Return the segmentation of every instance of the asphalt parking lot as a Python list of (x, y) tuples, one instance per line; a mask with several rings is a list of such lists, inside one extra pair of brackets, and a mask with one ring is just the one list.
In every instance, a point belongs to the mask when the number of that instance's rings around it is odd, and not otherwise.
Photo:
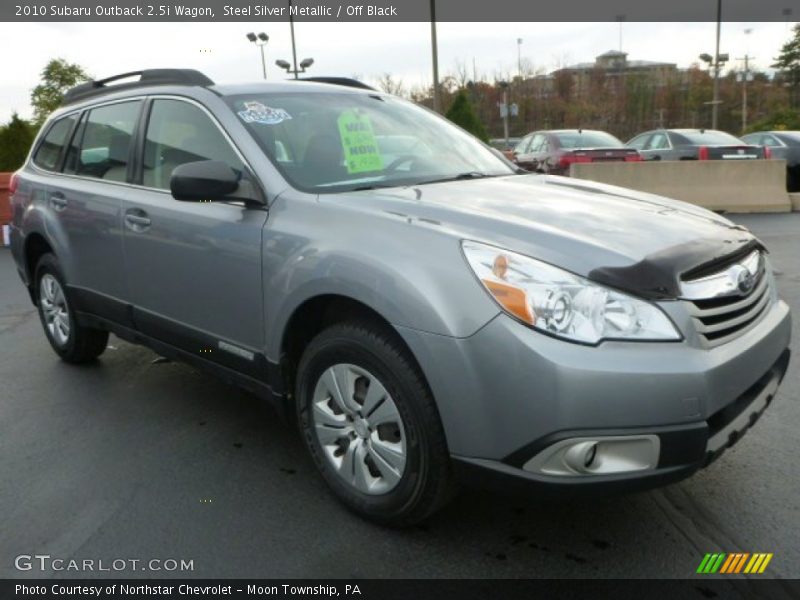
[[(800, 426), (800, 333), (800, 214), (736, 216), (771, 248), (781, 294), (795, 311), (794, 359), (779, 396), (755, 428), (719, 461), (687, 481), (656, 491), (599, 500), (552, 503), (507, 498), (469, 490), (425, 525), (408, 531), (387, 530), (361, 521), (339, 505), (317, 475), (297, 435), (256, 398), (180, 364), (159, 361), (151, 351), (111, 338), (110, 347), (96, 364), (77, 368), (60, 362), (47, 344), (34, 309), (17, 276), (8, 249), (0, 249), (0, 513), (4, 519), (0, 539), (0, 577), (31, 577), (42, 573), (16, 571), (13, 558), (20, 554), (46, 554), (67, 559), (166, 558), (193, 560), (194, 570), (173, 576), (286, 578), (463, 577), (691, 577), (706, 552), (774, 552), (767, 575), (786, 578), (800, 578), (800, 467), (798, 441)], [(158, 577), (166, 573), (125, 571), (107, 576)], [(63, 572), (58, 576), (88, 575)]]

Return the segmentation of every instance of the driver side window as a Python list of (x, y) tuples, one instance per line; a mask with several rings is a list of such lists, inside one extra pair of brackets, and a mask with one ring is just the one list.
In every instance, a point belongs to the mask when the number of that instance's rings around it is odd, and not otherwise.
[(143, 161), (143, 186), (169, 191), (172, 172), (176, 167), (186, 163), (207, 160), (223, 161), (239, 173), (244, 172), (244, 166), (237, 154), (218, 127), (202, 109), (195, 105), (181, 100), (165, 99), (155, 99), (152, 105), (147, 128)]

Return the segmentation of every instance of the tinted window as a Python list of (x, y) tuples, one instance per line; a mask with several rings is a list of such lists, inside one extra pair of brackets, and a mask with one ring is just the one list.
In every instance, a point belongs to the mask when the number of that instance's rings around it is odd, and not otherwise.
[[(170, 189), (170, 177), (175, 168), (186, 163), (207, 160), (223, 161), (239, 172), (243, 172), (244, 166), (236, 153), (220, 130), (205, 112), (195, 105), (179, 100), (161, 99), (153, 102), (147, 129), (143, 165), (143, 185), (166, 190)], [(288, 148), (282, 147), (276, 150), (279, 160), (288, 160)]]
[(788, 133), (782, 133), (782, 141), (790, 146), (800, 146), (800, 132), (792, 132)]
[(72, 130), (74, 123), (77, 121), (78, 115), (71, 115), (55, 121), (49, 129), (35, 155), (33, 161), (38, 166), (47, 170), (56, 170), (58, 161), (69, 134)]
[[(774, 147), (781, 147), (783, 144), (775, 137), (768, 134), (764, 134), (757, 143), (757, 145), (760, 145)], [(748, 143), (753, 143), (752, 141), (748, 141)]]
[(720, 131), (709, 130), (693, 132), (681, 131), (680, 136), (686, 139), (690, 143), (694, 145), (741, 145), (742, 141), (730, 134)]
[(103, 106), (90, 110), (87, 117), (83, 119), (70, 147), (65, 166), (65, 172), (112, 181), (122, 182), (126, 181), (128, 161), (133, 131), (138, 117), (141, 101), (131, 101)]
[(613, 136), (604, 132), (592, 131), (584, 131), (580, 132), (576, 131), (574, 132), (558, 132), (554, 134), (558, 139), (562, 148), (576, 148), (623, 147), (622, 142)]

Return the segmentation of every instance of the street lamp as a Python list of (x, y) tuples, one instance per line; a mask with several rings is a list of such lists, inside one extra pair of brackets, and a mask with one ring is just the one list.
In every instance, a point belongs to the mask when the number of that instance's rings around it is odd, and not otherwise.
[(719, 53), (718, 44), (715, 56), (705, 53), (699, 55), (699, 58), (708, 65), (710, 71), (713, 67), (714, 88), (712, 101), (705, 104), (712, 104), (712, 129), (717, 129), (718, 117), (718, 107), (721, 102), (719, 98), (719, 75), (722, 65), (728, 62), (730, 58), (728, 53)]
[(295, 79), (298, 79), (298, 74), (303, 73), (314, 64), (314, 58), (306, 58), (299, 63), (299, 68), (293, 69), (291, 64), (287, 61), (283, 60), (276, 60), (276, 65), (281, 68), (285, 70), (289, 74), (293, 74)]
[(255, 43), (260, 49), (261, 55), (262, 69), (263, 77), (266, 81), (267, 78), (266, 71), (266, 64), (265, 60), (264, 47), (267, 43), (270, 37), (265, 33), (261, 32), (257, 34), (251, 32), (246, 34), (247, 39), (251, 42)]
[(311, 58), (307, 58), (302, 61), (298, 68), (297, 57), (293, 15), (292, 6), (292, 0), (288, 0), (289, 12), (289, 17), (292, 51), (292, 60), (293, 68), (287, 61), (281, 60), (276, 61), (276, 65), (285, 70), (289, 74), (294, 74), (294, 79), (298, 79), (298, 75), (305, 72), (315, 61)]

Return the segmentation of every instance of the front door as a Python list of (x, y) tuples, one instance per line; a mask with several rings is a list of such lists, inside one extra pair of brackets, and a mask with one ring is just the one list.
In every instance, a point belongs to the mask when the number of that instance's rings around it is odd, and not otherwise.
[(249, 208), (240, 202), (185, 202), (174, 200), (169, 191), (170, 176), (175, 168), (184, 163), (205, 160), (223, 161), (243, 173), (247, 172), (243, 161), (213, 117), (203, 108), (187, 99), (155, 98), (151, 104), (145, 133), (141, 172), (142, 188), (125, 201), (123, 211), (125, 260), (127, 280), (134, 306), (134, 319), (139, 330), (152, 337), (202, 357), (255, 375), (264, 344), (261, 256), (261, 240), (268, 212), (262, 208)]

